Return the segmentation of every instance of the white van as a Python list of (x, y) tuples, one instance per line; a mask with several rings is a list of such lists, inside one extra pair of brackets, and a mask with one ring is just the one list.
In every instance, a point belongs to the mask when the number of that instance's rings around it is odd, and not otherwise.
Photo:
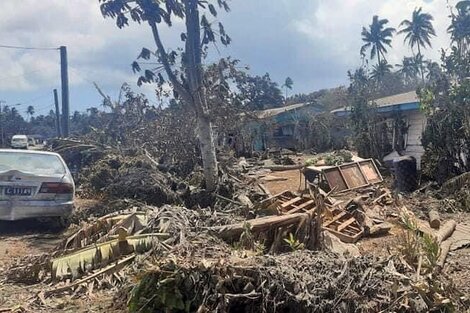
[(25, 135), (14, 135), (11, 140), (11, 148), (16, 149), (28, 149), (28, 137)]

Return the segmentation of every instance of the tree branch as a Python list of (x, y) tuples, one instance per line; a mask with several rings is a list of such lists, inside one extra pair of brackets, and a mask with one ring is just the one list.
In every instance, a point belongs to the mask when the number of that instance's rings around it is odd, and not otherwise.
[(164, 68), (170, 81), (174, 87), (188, 103), (192, 103), (192, 97), (190, 92), (180, 83), (175, 75), (172, 70), (168, 59), (168, 55), (161, 41), (160, 37), (156, 23), (149, 23), (151, 27), (153, 36), (157, 47), (157, 50), (159, 54)]

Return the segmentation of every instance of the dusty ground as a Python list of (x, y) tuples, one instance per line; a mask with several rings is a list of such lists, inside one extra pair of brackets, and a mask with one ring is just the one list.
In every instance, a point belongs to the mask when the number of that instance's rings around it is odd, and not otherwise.
[(273, 195), (281, 192), (287, 190), (294, 192), (297, 192), (305, 188), (305, 181), (304, 177), (299, 170), (288, 170), (286, 171), (273, 172), (269, 174), (269, 177), (281, 177), (287, 179), (280, 181), (267, 181), (263, 183), (269, 190)]
[[(34, 220), (25, 220), (21, 221), (9, 222), (0, 221), (0, 272), (18, 257), (46, 253), (71, 231), (70, 229), (59, 233), (55, 232), (51, 232), (47, 224)], [(47, 303), (48, 307), (37, 308), (33, 305), (29, 307), (28, 312), (77, 312), (81, 313), (90, 312), (108, 312), (113, 300), (111, 292), (94, 292), (89, 296), (84, 298), (74, 299), (70, 296), (61, 297)], [(15, 309), (21, 312), (21, 307), (27, 307), (36, 294), (47, 287), (43, 285), (28, 286), (28, 285), (11, 284), (4, 282), (0, 273), (0, 312), (15, 312)], [(95, 201), (77, 199), (77, 210), (82, 209), (88, 205), (95, 203)], [(9, 311), (5, 309), (14, 309)]]

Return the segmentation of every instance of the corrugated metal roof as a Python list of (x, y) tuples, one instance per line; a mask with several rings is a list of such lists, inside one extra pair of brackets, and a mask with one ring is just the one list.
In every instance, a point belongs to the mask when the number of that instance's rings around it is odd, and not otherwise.
[[(377, 99), (370, 101), (373, 103), (375, 103), (378, 108), (383, 108), (395, 106), (399, 105), (415, 103), (419, 102), (419, 98), (415, 91), (410, 91), (412, 92), (408, 92)], [(331, 111), (331, 113), (342, 113), (351, 111), (351, 107), (345, 107)]]
[(403, 104), (418, 102), (419, 100), (418, 96), (415, 91), (411, 91), (411, 92), (404, 93), (377, 99), (372, 101), (373, 102), (379, 107), (383, 107), (388, 106)]
[(312, 102), (306, 102), (304, 103), (299, 103), (286, 106), (278, 108), (268, 109), (269, 110), (258, 111), (254, 112), (254, 115), (261, 119), (272, 117), (280, 114), (300, 108), (313, 104)]

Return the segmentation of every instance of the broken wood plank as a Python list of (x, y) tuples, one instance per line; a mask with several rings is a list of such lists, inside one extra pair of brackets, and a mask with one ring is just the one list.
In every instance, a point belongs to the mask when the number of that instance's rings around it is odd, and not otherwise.
[(341, 231), (351, 224), (355, 222), (357, 220), (353, 217), (349, 218), (349, 219), (338, 226), (337, 231)]
[(286, 212), (285, 214), (292, 214), (297, 212), (314, 204), (314, 200), (310, 200), (298, 206), (296, 206), (292, 209)]
[(216, 194), (214, 195), (218, 198), (237, 205), (243, 206), (243, 203), (227, 198), (218, 194)]
[(454, 231), (456, 227), (456, 222), (453, 220), (449, 220), (445, 222), (440, 229), (436, 234), (436, 240), (440, 243), (451, 236)]
[(249, 224), (252, 232), (254, 233), (263, 231), (284, 226), (293, 225), (312, 217), (315, 210), (315, 208), (305, 213), (296, 213), (287, 215), (263, 217), (244, 221), (239, 223), (231, 224), (227, 225), (210, 227), (209, 230), (219, 237), (225, 240), (237, 240), (240, 236), (246, 229), (246, 224)]
[(392, 226), (390, 223), (385, 222), (378, 224), (374, 225), (369, 228), (369, 235), (373, 236), (377, 236), (386, 234), (391, 230)]
[(296, 197), (286, 202), (282, 203), (281, 202), (281, 207), (284, 208), (288, 207), (299, 201), (303, 200), (302, 199), (301, 197)]
[(261, 183), (259, 183), (258, 186), (266, 195), (271, 196), (271, 193), (267, 187)]
[(332, 224), (347, 214), (347, 213), (348, 212), (344, 211), (335, 216), (334, 217), (333, 219), (325, 224), (324, 227), (326, 227)]
[(436, 210), (433, 210), (429, 211), (429, 223), (431, 227), (435, 229), (439, 229), (440, 225), (440, 218), (439, 214)]

